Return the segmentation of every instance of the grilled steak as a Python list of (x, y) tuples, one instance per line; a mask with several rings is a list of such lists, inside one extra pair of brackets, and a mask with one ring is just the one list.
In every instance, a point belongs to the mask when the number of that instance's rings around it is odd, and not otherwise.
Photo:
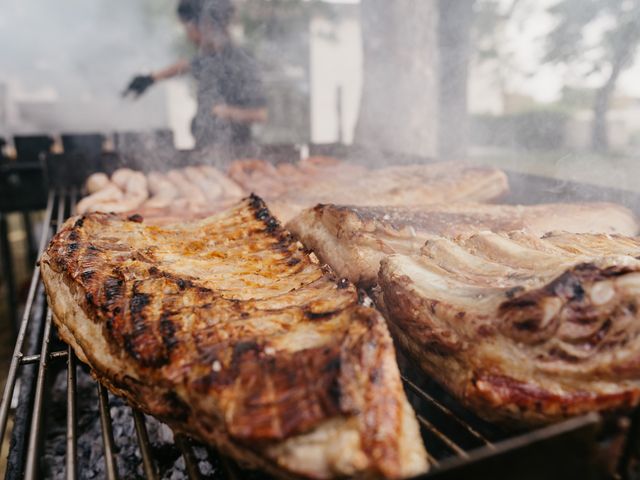
[(258, 197), (250, 197), (226, 212), (198, 222), (160, 227), (143, 225), (139, 216), (126, 219), (111, 214), (93, 213), (68, 220), (41, 257), (41, 268), (49, 302), (61, 337), (72, 346), (81, 360), (89, 365), (98, 380), (138, 408), (167, 422), (171, 427), (218, 447), (223, 453), (283, 477), (328, 478), (350, 476), (372, 478), (409, 476), (426, 470), (427, 463), (416, 420), (404, 394), (392, 343), (384, 319), (376, 310), (360, 305), (354, 285), (338, 280), (281, 227)]
[(582, 204), (551, 204), (535, 206), (485, 205), (477, 204), (459, 204), (424, 206), (414, 208), (398, 207), (343, 207), (332, 205), (321, 205), (303, 212), (288, 224), (287, 228), (299, 237), (304, 244), (313, 249), (323, 262), (329, 263), (337, 273), (355, 282), (368, 286), (375, 283), (381, 258), (392, 253), (410, 254), (416, 253), (426, 240), (435, 236), (453, 237), (457, 235), (485, 230), (502, 231), (524, 229), (536, 235), (555, 230), (563, 230), (576, 233), (617, 233), (625, 235), (635, 235), (638, 231), (638, 225), (631, 211), (619, 205), (603, 203), (586, 203)]
[(541, 238), (521, 232), (501, 235), (485, 232), (452, 240), (443, 238), (429, 240), (418, 256), (392, 255), (382, 260), (379, 282), (381, 293), (377, 300), (386, 312), (393, 335), (428, 373), (460, 400), (486, 419), (520, 424), (541, 424), (588, 412), (629, 408), (640, 402), (640, 312), (640, 239), (600, 234), (554, 234)]
[(481, 202), (494, 200), (508, 192), (508, 182), (505, 173), (495, 168), (467, 166), (448, 162), (430, 164), (387, 167), (373, 170), (365, 170), (345, 163), (312, 170), (297, 167), (297, 174), (290, 173), (284, 168), (277, 169), (270, 165), (259, 164), (250, 181), (241, 182), (246, 189), (260, 194), (265, 193), (270, 200), (271, 209), (281, 221), (286, 222), (305, 209), (320, 203), (329, 202), (348, 205), (396, 205), (403, 206), (432, 204), (442, 202)]

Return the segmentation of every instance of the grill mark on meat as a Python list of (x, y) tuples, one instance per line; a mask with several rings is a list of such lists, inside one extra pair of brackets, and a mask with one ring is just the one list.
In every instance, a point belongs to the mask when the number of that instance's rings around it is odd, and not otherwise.
[(260, 220), (266, 220), (270, 215), (269, 210), (266, 208), (260, 208), (256, 213), (256, 218)]
[[(108, 277), (104, 280), (103, 289), (106, 303), (109, 304), (123, 295), (123, 282), (120, 278), (112, 277)], [(133, 303), (134, 300), (132, 300), (132, 308), (134, 308)]]
[(301, 259), (293, 257), (294, 258), (290, 258), (287, 262), (287, 265), (292, 266), (294, 266), (300, 263), (301, 261)]
[[(261, 430), (261, 436), (265, 438), (283, 438), (304, 430), (316, 423), (318, 418), (345, 413), (340, 411), (340, 407), (334, 396), (330, 394), (331, 386), (337, 382), (338, 371), (330, 366), (340, 352), (335, 348), (322, 348), (299, 351), (289, 355), (279, 356), (264, 364), (262, 381), (258, 380), (254, 390), (247, 394), (247, 400), (237, 412), (239, 418), (234, 433), (241, 436), (245, 424), (251, 416), (260, 418), (272, 407), (276, 408), (278, 421), (274, 424), (266, 421)], [(272, 382), (274, 392), (279, 393), (271, 398), (262, 394), (267, 391), (266, 382)], [(302, 378), (298, 378), (294, 372), (302, 372)]]
[(150, 304), (151, 298), (149, 294), (137, 292), (135, 284), (134, 285), (134, 289), (132, 297), (130, 303), (130, 311), (132, 316), (136, 316), (142, 312), (146, 306)]
[(89, 282), (95, 274), (95, 271), (91, 270), (86, 270), (80, 274), (81, 279), (83, 283)]
[(505, 291), (505, 296), (510, 299), (512, 299), (518, 294), (524, 291), (524, 287), (520, 286), (517, 286), (510, 288)]
[[(147, 307), (151, 305), (152, 299), (151, 294), (139, 292), (140, 282), (134, 282), (133, 289), (129, 305), (129, 319), (130, 325), (127, 333), (123, 334), (124, 342), (124, 347), (128, 353), (137, 360), (145, 367), (156, 368), (166, 365), (169, 361), (169, 353), (167, 349), (163, 338), (158, 336), (155, 331), (153, 322), (150, 322), (148, 318), (151, 313)], [(160, 330), (162, 330), (162, 319), (160, 319)], [(173, 342), (176, 340), (172, 338), (168, 341)]]
[(313, 320), (318, 320), (327, 319), (333, 316), (338, 312), (337, 310), (331, 311), (326, 311), (316, 312), (306, 309), (308, 310), (304, 310), (304, 314), (308, 319)]
[[(123, 221), (113, 214), (88, 214), (83, 220), (82, 229), (76, 228), (77, 219), (66, 225), (47, 250), (45, 262), (55, 270), (58, 264), (67, 281), (75, 281), (87, 299), (88, 318), (102, 324), (113, 358), (126, 357), (129, 367), (140, 376), (138, 381), (126, 375), (106, 375), (88, 349), (85, 354), (102, 380), (142, 409), (207, 441), (218, 443), (221, 428), (236, 442), (263, 456), (263, 447), (312, 430), (328, 419), (354, 416), (369, 470), (389, 476), (401, 476), (402, 465), (397, 437), (404, 414), (398, 403), (405, 400), (394, 359), (393, 350), (384, 322), (375, 312), (357, 305), (358, 294), (353, 284), (340, 285), (330, 269), (315, 264), (293, 238), (266, 214), (264, 203), (255, 196), (219, 224), (190, 235), (193, 251), (180, 251), (183, 234), (172, 238), (171, 230)], [(220, 271), (222, 280), (192, 277), (162, 259), (168, 249), (200, 263), (204, 258), (199, 252), (216, 245), (215, 235), (225, 238), (224, 256), (210, 256), (212, 274), (230, 265), (256, 271), (256, 298), (245, 298), (248, 287), (227, 286), (225, 278), (236, 279), (239, 273)], [(316, 338), (304, 333), (311, 346), (299, 346), (286, 338), (298, 328), (311, 328), (320, 322), (326, 330)], [(72, 257), (65, 255), (69, 231), (77, 232), (79, 247)], [(289, 282), (288, 291), (269, 291), (280, 282)], [(368, 334), (371, 341), (356, 341)], [(230, 236), (217, 232), (228, 228)], [(161, 245), (161, 249), (147, 246), (151, 243)], [(145, 235), (137, 236), (138, 229), (144, 229)], [(364, 438), (376, 435), (375, 442)], [(375, 366), (386, 361), (386, 368)], [(181, 391), (190, 392), (186, 399)]]
[(176, 333), (178, 329), (175, 323), (171, 320), (170, 316), (166, 314), (162, 314), (160, 321), (160, 334), (166, 350), (168, 352), (169, 356), (173, 350), (179, 345), (179, 341), (176, 337)]
[[(204, 393), (234, 385), (242, 385), (241, 397), (234, 400), (234, 415), (230, 421), (231, 432), (237, 439), (265, 440), (282, 439), (306, 430), (321, 418), (349, 412), (340, 410), (340, 395), (339, 378), (340, 370), (339, 347), (309, 349), (290, 353), (282, 353), (272, 357), (265, 357), (262, 349), (257, 342), (248, 341), (235, 344), (232, 348), (232, 361), (225, 363), (221, 356), (208, 356), (208, 360), (218, 363), (219, 367), (195, 381), (193, 387)], [(226, 349), (217, 347), (218, 355)], [(276, 397), (268, 392), (277, 392)]]
[(257, 342), (253, 340), (249, 341), (242, 341), (234, 345), (232, 349), (232, 367), (236, 365), (242, 357), (242, 356), (248, 352), (260, 352), (261, 348)]
[(250, 207), (254, 210), (254, 214), (255, 218), (263, 222), (266, 228), (265, 231), (268, 233), (274, 233), (281, 227), (277, 219), (271, 215), (263, 200), (257, 196), (252, 193), (250, 196)]

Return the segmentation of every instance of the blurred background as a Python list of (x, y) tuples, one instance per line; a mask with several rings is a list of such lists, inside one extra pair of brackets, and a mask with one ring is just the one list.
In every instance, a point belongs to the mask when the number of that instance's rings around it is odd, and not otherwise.
[[(500, 166), (507, 169), (638, 191), (640, 136), (640, 0), (235, 0), (236, 13), (231, 26), (232, 38), (258, 61), (265, 89), (269, 120), (252, 128), (258, 144), (345, 143), (439, 159), (457, 159)], [(165, 81), (134, 101), (121, 95), (132, 76), (153, 71), (195, 53), (176, 14), (177, 0), (0, 0), (0, 139), (4, 163), (16, 158), (16, 136), (44, 135), (53, 139), (53, 151), (62, 149), (62, 134), (96, 133), (112, 144), (114, 132), (163, 130), (177, 149), (194, 148), (190, 125), (196, 109), (194, 80), (188, 75)], [(3, 217), (3, 235), (16, 265), (17, 289), (27, 281), (34, 249), (29, 214), (10, 213)], [(151, 152), (149, 162), (162, 162), (161, 152)]]
[[(259, 61), (268, 98), (269, 122), (256, 128), (255, 137), (261, 142), (352, 142), (435, 157), (478, 157), (512, 167), (635, 187), (628, 175), (600, 175), (600, 168), (623, 165), (636, 168), (633, 159), (640, 145), (640, 64), (636, 61), (640, 32), (640, 3), (636, 0), (406, 0), (321, 1), (317, 0), (237, 0), (232, 36)], [(6, 139), (10, 153), (12, 135), (159, 129), (172, 129), (177, 148), (193, 147), (189, 125), (196, 108), (192, 80), (187, 76), (162, 83), (134, 102), (119, 96), (132, 74), (157, 70), (181, 56), (193, 54), (175, 12), (175, 0), (59, 0), (3, 0), (0, 23), (0, 135)]]

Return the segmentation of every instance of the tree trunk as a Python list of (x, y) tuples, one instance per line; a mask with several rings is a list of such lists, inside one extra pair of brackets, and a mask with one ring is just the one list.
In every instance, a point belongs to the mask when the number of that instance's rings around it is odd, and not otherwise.
[(364, 63), (363, 68), (364, 75), (360, 111), (355, 134), (356, 143), (382, 150), (430, 156), (435, 156), (437, 152), (438, 80), (437, 26), (438, 22), (437, 0), (362, 0), (361, 7)]
[(597, 91), (594, 103), (594, 113), (592, 137), (592, 149), (596, 152), (602, 153), (609, 151), (609, 144), (607, 118), (611, 97), (615, 89), (619, 76), (625, 68), (629, 67), (637, 49), (638, 43), (638, 32), (636, 22), (632, 22), (625, 25), (625, 29), (618, 33), (612, 63), (612, 68), (609, 77), (604, 85)]
[(592, 151), (599, 153), (606, 153), (609, 149), (609, 141), (608, 134), (607, 115), (611, 98), (621, 71), (621, 64), (618, 62), (613, 65), (611, 73), (606, 83), (596, 93), (594, 104), (594, 113), (592, 135)]
[(438, 145), (439, 157), (445, 159), (460, 159), (466, 157), (468, 145), (469, 125), (467, 106), (467, 90), (468, 68), (470, 53), (470, 40), (473, 17), (473, 0), (439, 0), (439, 22), (438, 35), (440, 60), (439, 77), (439, 135)]

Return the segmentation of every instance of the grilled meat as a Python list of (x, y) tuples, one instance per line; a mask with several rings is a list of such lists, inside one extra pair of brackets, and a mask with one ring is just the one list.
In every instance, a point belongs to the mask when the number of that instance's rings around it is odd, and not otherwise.
[(97, 173), (90, 176), (86, 183), (87, 190), (92, 194), (84, 198), (77, 204), (76, 211), (81, 214), (91, 211), (114, 212), (126, 214), (141, 214), (150, 222), (157, 224), (165, 224), (188, 219), (204, 218), (228, 208), (245, 195), (240, 186), (214, 167), (203, 165), (171, 170), (165, 174), (154, 170), (146, 176), (142, 173), (126, 168), (117, 169), (113, 174), (111, 180), (103, 173)]
[(427, 205), (415, 208), (395, 207), (344, 207), (332, 205), (321, 205), (303, 212), (288, 224), (287, 228), (299, 237), (304, 244), (313, 249), (323, 262), (329, 263), (338, 274), (367, 287), (375, 283), (381, 258), (392, 253), (407, 254), (416, 253), (426, 240), (435, 236), (453, 237), (483, 230), (502, 231), (524, 229), (536, 235), (555, 230), (563, 230), (576, 233), (618, 233), (624, 235), (635, 235), (638, 231), (638, 225), (632, 212), (622, 206), (604, 203), (585, 203), (581, 204), (551, 204), (535, 206), (486, 205), (472, 204)]
[(250, 197), (224, 213), (198, 222), (161, 227), (143, 225), (138, 215), (127, 219), (110, 214), (94, 213), (68, 220), (41, 257), (41, 270), (60, 336), (73, 347), (79, 358), (90, 366), (97, 379), (134, 406), (167, 422), (171, 427), (220, 448), (223, 453), (283, 477), (329, 478), (347, 476), (373, 478), (410, 476), (428, 468), (416, 420), (404, 394), (392, 343), (384, 319), (376, 310), (360, 305), (354, 285), (338, 280), (281, 227), (258, 197)]
[(143, 204), (142, 208), (169, 208), (179, 196), (179, 192), (176, 186), (163, 174), (159, 172), (150, 172), (147, 177), (149, 186), (150, 198)]
[(427, 241), (419, 256), (392, 255), (382, 260), (377, 301), (385, 311), (394, 337), (428, 373), (460, 400), (486, 419), (514, 424), (541, 424), (588, 412), (631, 408), (640, 402), (640, 256), (640, 239), (602, 234), (552, 234), (542, 238), (519, 231), (510, 234), (480, 233), (455, 239), (435, 238)]
[(273, 210), (282, 221), (287, 222), (303, 210), (314, 206), (319, 203), (329, 203), (362, 206), (418, 206), (441, 203), (460, 202), (490, 202), (504, 195), (508, 190), (508, 181), (504, 172), (495, 168), (467, 166), (449, 162), (431, 164), (399, 166), (382, 168), (355, 175), (333, 175), (324, 181), (316, 181), (302, 188), (293, 188), (273, 202)]
[(86, 187), (89, 194), (92, 194), (97, 192), (108, 186), (110, 179), (106, 174), (101, 172), (91, 174), (86, 181)]
[(85, 213), (105, 204), (111, 204), (124, 201), (124, 194), (120, 188), (112, 182), (107, 182), (103, 187), (80, 200), (76, 206), (77, 211), (80, 213)]
[(230, 178), (246, 190), (254, 193), (268, 200), (272, 199), (285, 192), (287, 187), (283, 177), (280, 176), (276, 167), (267, 161), (258, 159), (244, 159), (240, 160), (236, 160), (230, 164), (227, 172)]
[(458, 201), (492, 201), (505, 194), (509, 188), (505, 173), (495, 168), (467, 166), (448, 162), (419, 165), (397, 166), (370, 170), (358, 165), (321, 158), (303, 160), (298, 164), (282, 164), (277, 167), (260, 160), (242, 160), (234, 162), (229, 169), (229, 175), (246, 189), (269, 199), (272, 210), (281, 221), (286, 222), (303, 210), (319, 203), (329, 202), (353, 205), (419, 205)]

